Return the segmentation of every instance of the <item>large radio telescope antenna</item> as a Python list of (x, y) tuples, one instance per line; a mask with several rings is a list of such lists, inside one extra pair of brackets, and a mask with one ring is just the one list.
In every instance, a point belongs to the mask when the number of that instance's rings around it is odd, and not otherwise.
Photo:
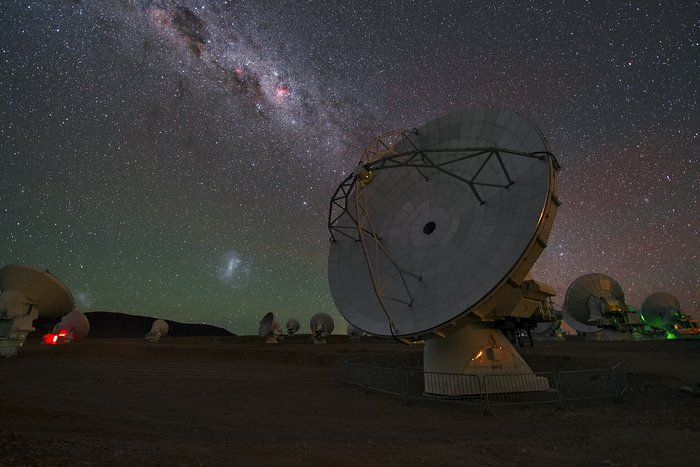
[[(555, 175), (559, 167), (544, 136), (533, 122), (514, 112), (497, 109), (478, 109), (451, 113), (412, 131), (400, 130), (373, 143), (382, 149), (363, 159), (353, 173), (342, 182), (331, 199), (328, 222), (331, 239), (329, 255), (329, 283), (334, 302), (347, 321), (369, 334), (411, 341), (427, 339), (424, 360), (424, 370), (463, 373), (479, 350), (488, 344), (500, 348), (513, 347), (488, 324), (508, 316), (529, 317), (522, 307), (522, 281), (546, 246), (559, 202), (555, 194)], [(528, 367), (517, 355), (517, 369)]]
[(19, 349), (23, 344), (28, 333), (34, 330), (32, 323), (37, 317), (52, 318), (59, 318), (74, 310), (74, 299), (70, 291), (58, 278), (48, 271), (33, 266), (20, 264), (11, 264), (0, 269), (0, 356), (10, 357), (16, 355)]

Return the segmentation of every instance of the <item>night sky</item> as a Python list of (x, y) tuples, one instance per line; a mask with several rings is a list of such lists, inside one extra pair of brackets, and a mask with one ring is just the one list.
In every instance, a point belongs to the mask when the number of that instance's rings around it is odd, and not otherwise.
[(623, 287), (629, 304), (640, 306), (645, 297), (660, 290), (677, 296), (685, 312), (700, 316), (699, 111), (700, 4), (693, 1), (302, 1), (201, 1), (4, 1), (0, 24), (0, 265), (19, 262), (49, 269), (68, 285), (82, 311), (107, 310), (222, 326), (236, 333), (254, 333), (263, 314), (273, 310), (282, 323), (294, 316), (306, 330), (309, 316), (322, 310), (341, 320), (331, 300), (325, 275), (329, 238), (326, 224), (329, 199), (340, 181), (352, 170), (371, 137), (393, 129), (417, 127), (449, 112), (477, 106), (502, 107), (526, 114), (541, 127), (562, 167), (557, 183), (561, 203), (547, 249), (533, 270), (534, 276), (556, 287), (559, 304), (569, 284), (580, 275), (597, 271), (614, 277)]

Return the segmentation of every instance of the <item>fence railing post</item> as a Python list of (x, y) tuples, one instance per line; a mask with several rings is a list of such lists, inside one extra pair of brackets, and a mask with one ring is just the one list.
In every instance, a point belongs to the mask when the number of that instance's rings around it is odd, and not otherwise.
[(365, 383), (365, 393), (367, 393), (369, 392), (370, 380), (370, 368), (369, 366), (365, 366), (365, 376), (366, 374)]
[(621, 377), (618, 376), (621, 374), (620, 366), (621, 368), (621, 363), (618, 363), (611, 368), (611, 376), (613, 380), (618, 398), (620, 401), (624, 401), (624, 395), (629, 388), (626, 378), (624, 376), (624, 383), (620, 381)]

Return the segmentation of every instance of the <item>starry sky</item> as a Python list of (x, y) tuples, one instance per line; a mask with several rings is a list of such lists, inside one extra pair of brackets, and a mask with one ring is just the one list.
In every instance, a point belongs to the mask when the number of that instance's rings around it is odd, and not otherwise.
[(0, 19), (0, 264), (27, 263), (51, 270), (68, 285), (82, 311), (107, 310), (222, 326), (236, 333), (255, 333), (261, 316), (272, 310), (281, 322), (297, 317), (305, 330), (311, 315), (324, 310), (336, 318), (336, 329), (346, 329), (331, 300), (326, 278), (328, 201), (338, 184), (354, 167), (372, 137), (393, 129), (416, 127), (452, 111), (479, 106), (507, 108), (529, 116), (541, 127), (561, 165), (557, 188), (562, 202), (548, 246), (532, 273), (558, 290), (557, 304), (574, 278), (595, 271), (613, 276), (624, 289), (628, 303), (639, 307), (645, 297), (660, 290), (677, 296), (685, 312), (700, 315), (699, 110), (700, 5), (695, 1), (369, 1), (7, 0)]

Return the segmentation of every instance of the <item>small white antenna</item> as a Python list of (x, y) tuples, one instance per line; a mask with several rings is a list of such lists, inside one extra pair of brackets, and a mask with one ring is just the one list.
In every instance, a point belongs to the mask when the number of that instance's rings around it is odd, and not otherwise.
[(160, 319), (156, 319), (153, 323), (150, 331), (146, 334), (145, 339), (151, 342), (158, 342), (162, 336), (166, 336), (169, 332), (169, 324), (164, 320)]

